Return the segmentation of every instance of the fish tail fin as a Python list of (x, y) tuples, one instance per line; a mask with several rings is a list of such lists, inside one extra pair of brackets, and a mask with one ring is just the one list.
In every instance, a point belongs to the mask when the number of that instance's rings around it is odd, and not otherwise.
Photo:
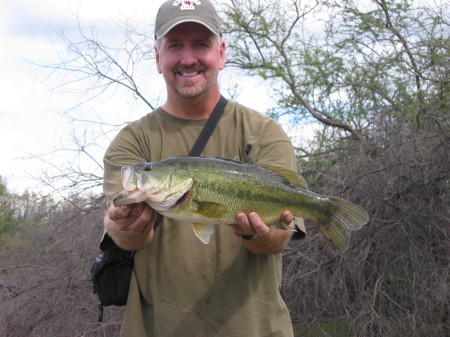
[(349, 246), (349, 231), (358, 230), (369, 221), (368, 213), (361, 207), (346, 200), (338, 198), (329, 198), (332, 204), (330, 216), (319, 219), (317, 223), (324, 236), (329, 239), (336, 248), (343, 252), (346, 251)]

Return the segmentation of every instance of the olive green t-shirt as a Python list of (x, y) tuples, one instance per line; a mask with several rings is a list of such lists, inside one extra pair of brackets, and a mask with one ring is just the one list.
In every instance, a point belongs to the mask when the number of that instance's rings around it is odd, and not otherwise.
[[(134, 269), (121, 333), (123, 337), (293, 337), (293, 332), (289, 312), (279, 293), (281, 282), (281, 254), (269, 255), (257, 255), (247, 250), (229, 226), (218, 226), (208, 245), (204, 245), (195, 235), (190, 224), (165, 219), (155, 232), (153, 241), (148, 247), (136, 253)], [(151, 162), (188, 154), (207, 120), (188, 120), (177, 118), (160, 108), (123, 128), (112, 142), (105, 155), (104, 191), (109, 201), (118, 192), (122, 190), (120, 168), (124, 166), (144, 162)], [(235, 159), (249, 163), (283, 167), (296, 171), (296, 162), (292, 144), (282, 128), (270, 118), (229, 100), (222, 117), (202, 153), (203, 157), (219, 157)]]

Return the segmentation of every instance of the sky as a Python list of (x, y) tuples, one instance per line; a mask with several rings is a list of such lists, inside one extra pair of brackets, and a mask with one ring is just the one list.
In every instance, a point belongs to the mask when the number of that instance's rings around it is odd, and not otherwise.
[[(161, 0), (26, 0), (0, 0), (0, 145), (0, 174), (7, 184), (9, 192), (21, 193), (26, 190), (38, 192), (44, 188), (39, 180), (30, 177), (39, 177), (46, 173), (51, 174), (51, 166), (63, 168), (65, 162), (74, 160), (70, 151), (62, 151), (54, 152), (54, 150), (66, 146), (72, 130), (83, 127), (81, 122), (74, 123), (72, 118), (120, 122), (137, 119), (151, 110), (145, 104), (137, 103), (124, 95), (113, 92), (97, 100), (92, 100), (74, 109), (85, 97), (78, 91), (80, 84), (75, 82), (72, 86), (60, 85), (71, 81), (70, 77), (54, 71), (49, 65), (57, 64), (67, 48), (58, 38), (58, 34), (62, 32), (68, 36), (75, 36), (78, 32), (78, 21), (82, 27), (96, 27), (95, 35), (112, 42), (120, 37), (120, 29), (118, 23), (123, 23), (126, 17), (134, 25), (148, 31), (152, 31), (152, 25)], [(267, 95), (267, 89), (255, 79), (245, 79), (247, 87), (243, 89), (238, 99), (241, 103), (264, 112), (272, 102)], [(162, 98), (165, 94), (164, 81), (151, 69), (146, 69), (136, 76), (149, 85), (161, 91)], [(235, 72), (225, 69), (221, 75), (221, 84), (228, 78), (235, 76)], [(100, 162), (105, 148), (99, 147), (92, 153), (96, 160)], [(43, 161), (41, 155), (46, 153), (53, 153)]]
[[(8, 189), (20, 193), (26, 189), (37, 190), (41, 188), (40, 183), (34, 179), (28, 179), (32, 175), (37, 175), (46, 170), (44, 162), (31, 158), (49, 152), (58, 147), (62, 138), (66, 136), (71, 128), (68, 119), (63, 117), (63, 111), (75, 105), (78, 98), (74, 95), (68, 95), (62, 90), (54, 90), (65, 80), (55, 75), (44, 66), (58, 63), (58, 52), (64, 50), (57, 38), (59, 31), (76, 32), (77, 17), (82, 25), (88, 26), (112, 23), (124, 17), (134, 16), (138, 19), (147, 16), (149, 21), (153, 19), (160, 1), (114, 0), (0, 0), (0, 97), (0, 175), (6, 180)], [(111, 107), (118, 106), (113, 101)], [(65, 158), (57, 158), (63, 162)]]

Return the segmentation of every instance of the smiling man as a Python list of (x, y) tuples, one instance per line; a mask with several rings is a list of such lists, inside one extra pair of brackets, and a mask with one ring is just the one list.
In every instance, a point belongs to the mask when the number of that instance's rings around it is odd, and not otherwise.
[[(225, 67), (226, 47), (221, 35), (220, 20), (212, 4), (208, 0), (188, 1), (169, 0), (159, 8), (155, 25), (155, 42), (156, 64), (166, 83), (168, 99), (161, 107), (122, 129), (109, 147), (105, 155), (104, 189), (109, 205), (104, 222), (105, 230), (118, 246), (126, 250), (137, 250), (121, 335), (125, 337), (213, 337), (217, 336), (236, 337), (292, 337), (293, 333), (289, 313), (279, 291), (281, 284), (281, 253), (291, 236), (290, 232), (271, 228), (263, 223), (257, 213), (236, 213), (236, 223), (218, 227), (209, 244), (205, 245), (195, 237), (191, 225), (165, 218), (157, 230), (153, 228), (157, 212), (145, 203), (116, 207), (111, 202), (113, 196), (122, 190), (121, 167), (144, 162), (152, 162), (188, 154), (221, 97), (218, 80), (219, 72)], [(202, 153), (204, 157), (238, 158), (242, 162), (286, 168), (296, 172), (296, 161), (292, 145), (282, 128), (270, 118), (228, 99), (223, 114)], [(285, 212), (279, 216), (285, 224), (293, 221), (291, 212)]]
[(155, 49), (157, 66), (160, 73), (162, 73), (167, 84), (170, 95), (179, 95), (182, 97), (203, 99), (211, 94), (219, 95), (219, 89), (217, 79), (219, 71), (224, 68), (225, 60), (225, 44), (220, 37), (211, 34), (211, 31), (201, 24), (193, 22), (188, 22), (175, 27), (161, 38), (157, 39), (157, 45)]
[(167, 87), (167, 101), (163, 108), (170, 113), (179, 117), (196, 118), (207, 118), (211, 112), (208, 108), (203, 115), (192, 116), (192, 104), (200, 105), (206, 101), (218, 101), (220, 97), (218, 78), (219, 71), (223, 69), (225, 64), (225, 45), (220, 36), (215, 35), (203, 25), (195, 22), (186, 22), (175, 27), (157, 40), (155, 51), (158, 71), (163, 74)]

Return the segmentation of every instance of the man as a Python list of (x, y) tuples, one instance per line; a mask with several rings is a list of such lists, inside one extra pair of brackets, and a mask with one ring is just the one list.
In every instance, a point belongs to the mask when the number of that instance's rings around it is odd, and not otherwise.
[[(236, 224), (218, 227), (209, 245), (202, 244), (195, 236), (190, 225), (165, 218), (157, 230), (152, 229), (157, 213), (144, 203), (131, 206), (117, 207), (110, 205), (104, 222), (106, 230), (121, 249), (137, 251), (121, 335), (127, 337), (165, 336), (204, 337), (223, 336), (230, 337), (293, 336), (292, 326), (287, 308), (279, 293), (281, 281), (281, 252), (290, 238), (290, 232), (271, 228), (264, 224), (256, 213), (236, 214)], [(124, 128), (112, 142), (105, 155), (104, 191), (109, 201), (121, 188), (121, 167), (142, 162), (149, 162), (187, 155), (221, 96), (218, 83), (218, 75), (225, 65), (226, 46), (221, 37), (220, 20), (212, 4), (206, 0), (185, 2), (170, 0), (162, 5), (157, 15), (155, 27), (157, 70), (163, 75), (167, 89), (167, 100), (163, 106)], [(282, 167), (296, 170), (296, 162), (292, 145), (280, 126), (268, 117), (228, 100), (223, 115), (202, 153), (204, 157), (237, 158), (244, 162)], [(292, 223), (293, 217), (289, 211), (281, 215), (284, 223)], [(245, 239), (256, 234), (254, 241)]]

